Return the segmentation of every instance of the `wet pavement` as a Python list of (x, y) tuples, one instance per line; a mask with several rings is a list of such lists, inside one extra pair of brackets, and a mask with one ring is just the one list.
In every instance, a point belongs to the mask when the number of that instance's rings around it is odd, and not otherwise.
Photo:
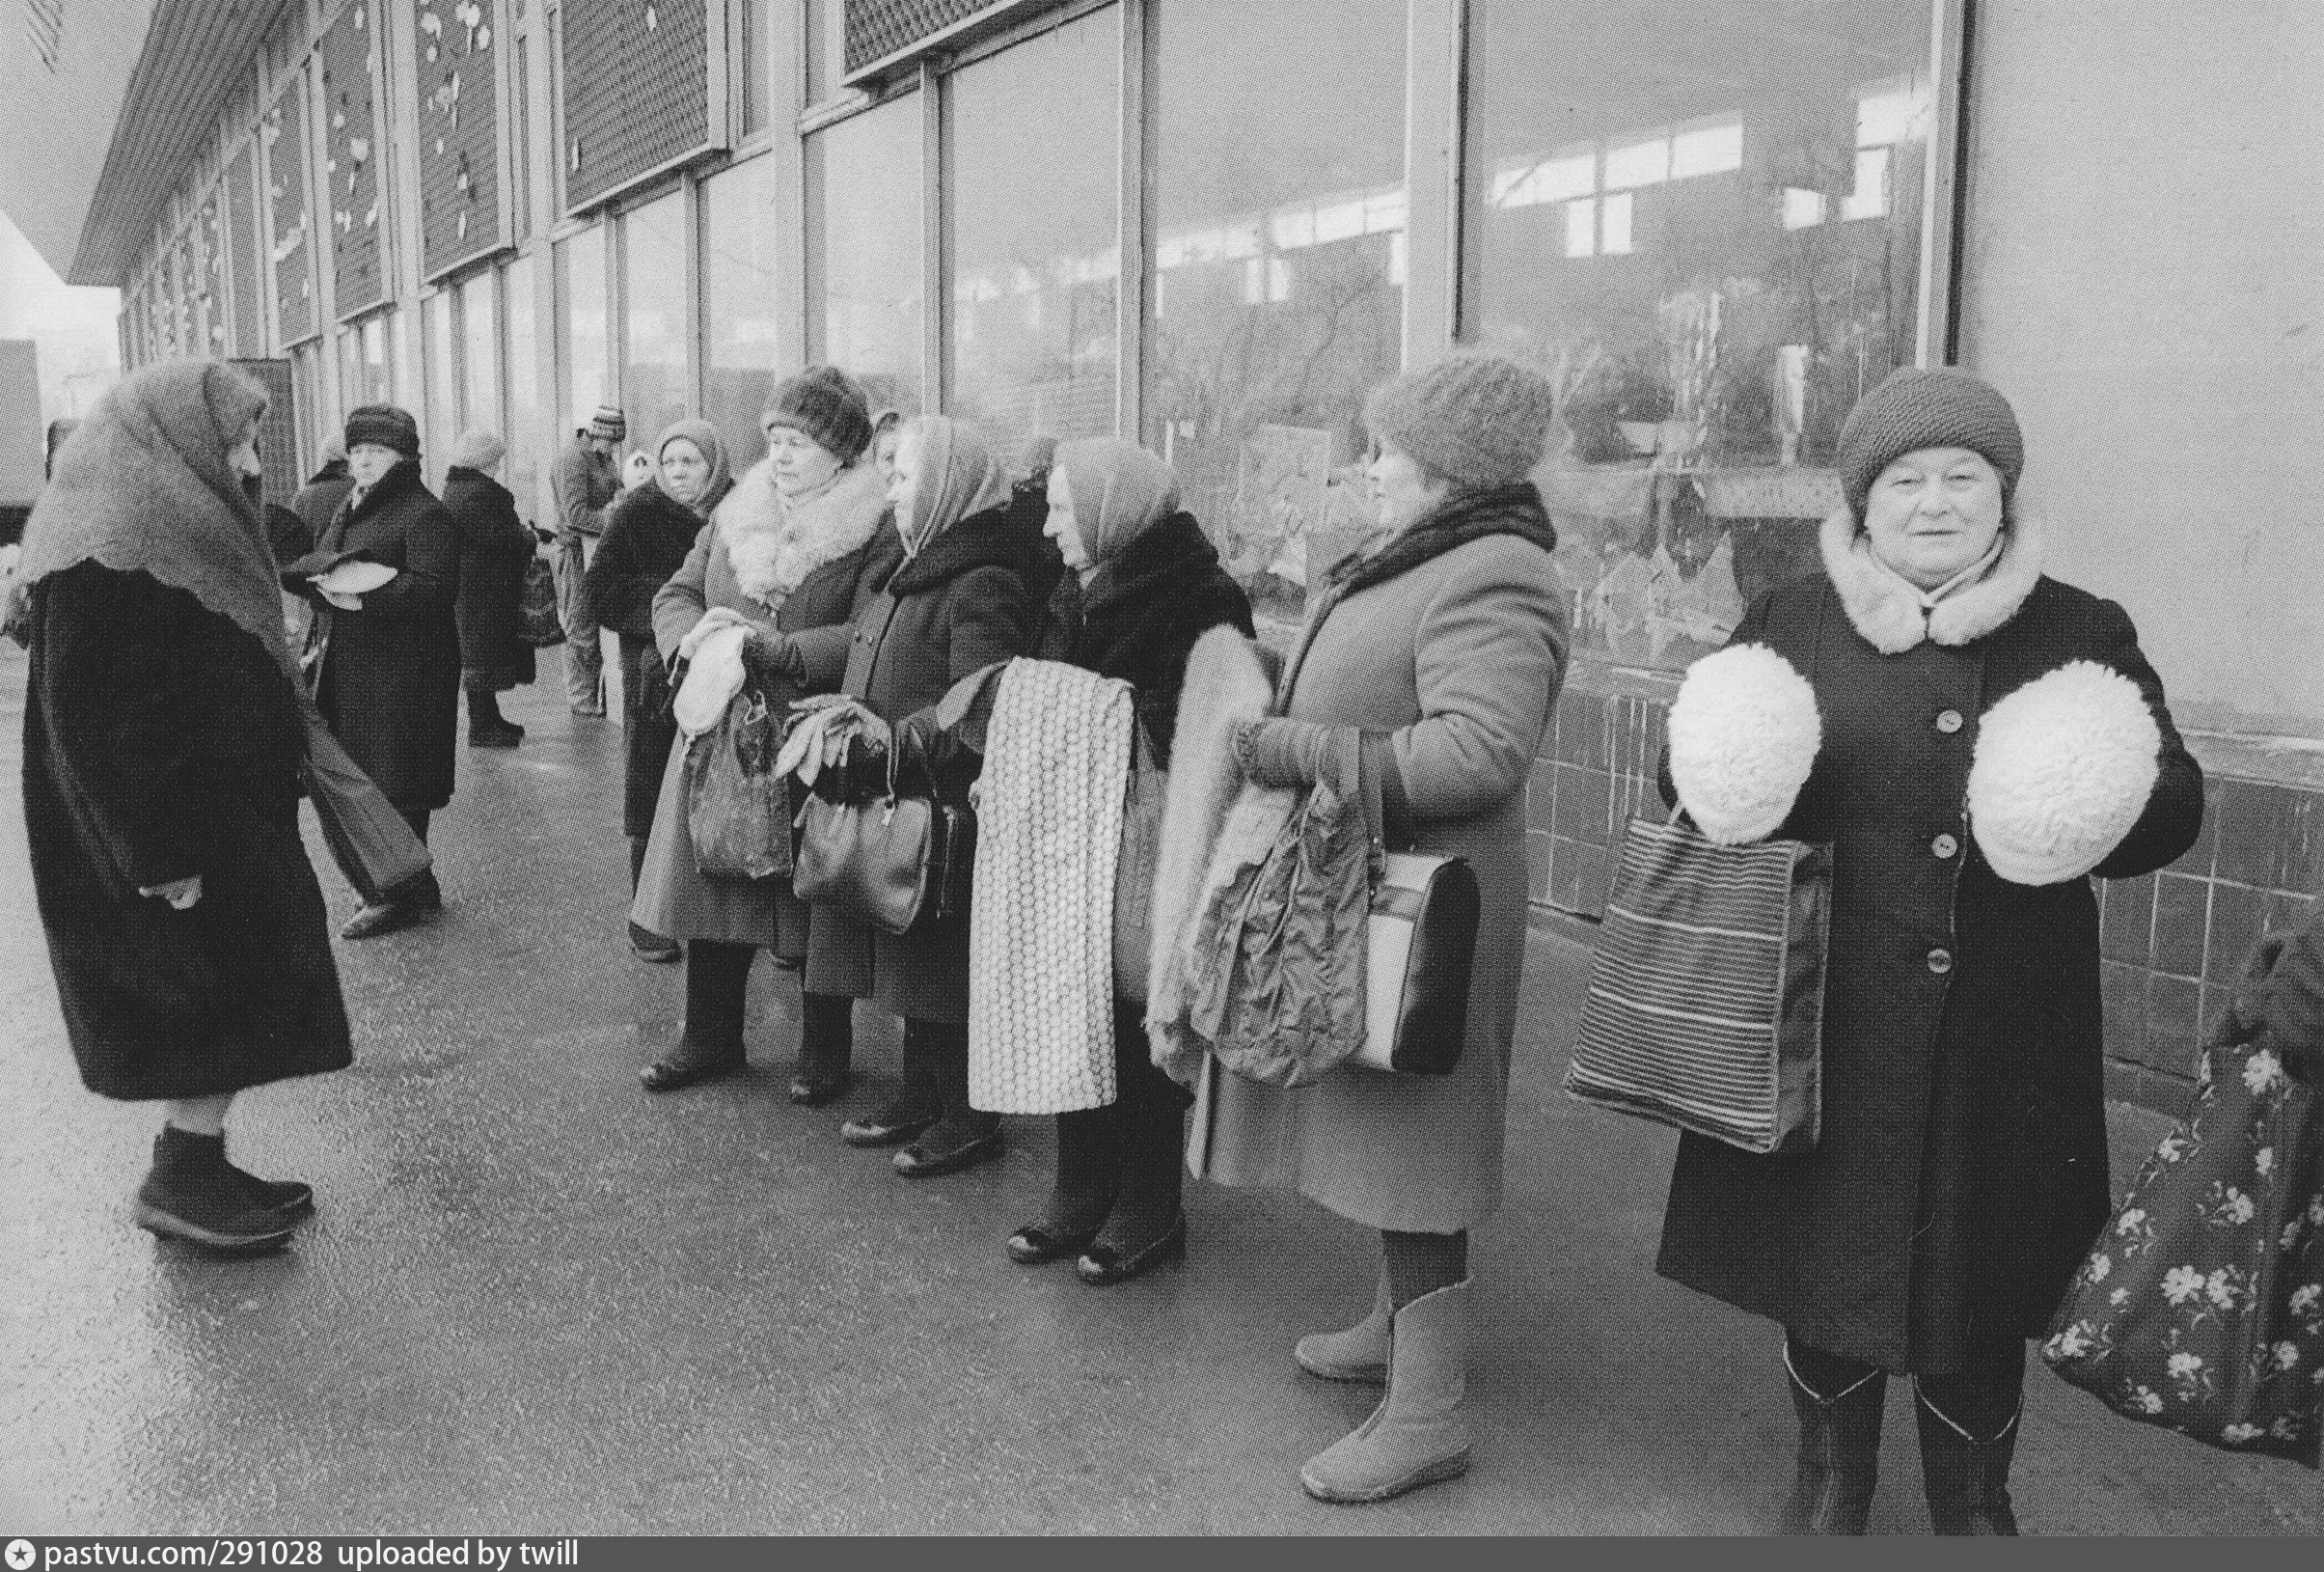
[[(232, 1263), (154, 1241), (126, 1220), (158, 1112), (89, 1096), (73, 1075), (32, 902), (17, 803), (24, 659), (0, 644), (0, 1034), (13, 1093), (0, 1108), (5, 1338), (0, 1343), (0, 1533), (1263, 1532), (1749, 1533), (1763, 1530), (1789, 1476), (1791, 1423), (1773, 1329), (1656, 1279), (1650, 1270), (1673, 1138), (1570, 1103), (1555, 1086), (1588, 958), (1586, 927), (1548, 922), (1533, 941), (1510, 1126), (1510, 1205), (1475, 1243), (1483, 1308), (1472, 1382), (1477, 1464), (1468, 1477), (1375, 1507), (1326, 1508), (1302, 1497), (1297, 1466), (1364, 1417), (1371, 1392), (1299, 1376), (1288, 1353), (1297, 1334), (1352, 1319), (1370, 1302), (1373, 1238), (1295, 1198), (1193, 1188), (1189, 1263), (1109, 1290), (1005, 1261), (999, 1244), (1045, 1196), (1052, 1147), (1046, 1120), (1011, 1119), (1005, 1162), (916, 1184), (834, 1138), (838, 1118), (872, 1106), (895, 1072), (894, 1030), (861, 1010), (858, 1060), (872, 1083), (824, 1111), (786, 1103), (797, 984), (764, 967), (754, 980), (748, 1075), (653, 1099), (634, 1072), (677, 1032), (679, 971), (637, 963), (625, 948), (618, 722), (569, 718), (554, 692), (558, 657), (506, 707), (531, 732), (514, 752), (462, 752), (459, 792), (433, 834), (449, 907), (433, 925), (338, 949), (359, 1048), (350, 1072), (258, 1089), (237, 1103), (230, 1138), (246, 1167), (314, 1183), (321, 1211), (284, 1255)], [(2324, 1529), (2315, 1476), (2287, 1464), (2225, 1455), (2119, 1420), (2037, 1368), (2017, 1468), (2018, 1513), (2030, 1532), (2304, 1532)], [(1894, 1393), (1875, 1531), (1923, 1531), (1909, 1401)], [(2161, 1130), (2153, 1116), (2116, 1110), (2119, 1178)], [(336, 915), (353, 908), (308, 821), (311, 848)]]

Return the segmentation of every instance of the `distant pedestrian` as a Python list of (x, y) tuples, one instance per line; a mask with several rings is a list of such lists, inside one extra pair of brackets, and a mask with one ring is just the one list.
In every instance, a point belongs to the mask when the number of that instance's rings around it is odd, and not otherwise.
[(1821, 526), (1822, 573), (1760, 594), (1722, 651), (1694, 665), (1670, 713), (1670, 793), (1708, 837), (1736, 843), (1776, 835), (1832, 846), (1833, 883), (1821, 1042), (1820, 1138), (1812, 1151), (1761, 1156), (1690, 1133), (1680, 1140), (1656, 1268), (1683, 1284), (1781, 1324), (1800, 1450), (1784, 1532), (1862, 1533), (1873, 1491), (1889, 1374), (1912, 1374), (1926, 1498), (1939, 1533), (2015, 1533), (2008, 1484), (2021, 1413), (2025, 1339), (2043, 1333), (2111, 1207), (2101, 1038), (2098, 913), (2089, 876), (2128, 879), (2170, 865), (2196, 841), (2203, 810), (2201, 772), (2179, 739), (2157, 678), (2122, 608), (2042, 574), (2042, 532), (2014, 497), (2025, 450), (2015, 414), (1998, 390), (1959, 371), (1906, 369), (1860, 400), (1840, 431), (1838, 465), (1846, 502)]
[(35, 888), (70, 1043), (85, 1086), (107, 1098), (164, 1101), (164, 1124), (133, 1209), (141, 1227), (214, 1249), (244, 1252), (280, 1246), (313, 1204), (308, 1184), (260, 1179), (228, 1161), (222, 1129), (233, 1098), (245, 1089), (350, 1064), (350, 1040), (320, 893), (300, 840), (297, 811), (303, 735), (271, 554), (257, 496), (256, 435), (267, 396), (251, 378), (219, 363), (180, 361), (132, 372), (107, 393), (67, 447), (29, 521), (19, 577), (29, 589), (30, 641), (23, 796)]
[(1481, 884), (1482, 908), (1463, 1050), (1454, 1072), (1439, 1078), (1343, 1068), (1296, 1090), (1214, 1072), (1206, 1176), (1230, 1184), (1291, 1187), (1382, 1237), (1382, 1268), (1373, 1312), (1351, 1328), (1299, 1340), (1298, 1364), (1327, 1380), (1386, 1382), (1386, 1399), (1363, 1425), (1304, 1465), (1300, 1477), (1309, 1494), (1336, 1503), (1375, 1501), (1466, 1472), (1472, 1441), (1463, 1412), (1474, 1305), (1467, 1237), (1501, 1202), (1505, 1107), (1527, 924), (1525, 789), (1560, 687), (1568, 647), (1567, 610), (1551, 557), (1557, 537), (1529, 475), (1547, 450), (1552, 392), (1541, 377), (1498, 356), (1458, 356), (1392, 379), (1370, 395), (1364, 416), (1380, 451), (1368, 473), (1381, 532), (1367, 549), (1333, 565), (1277, 687), (1281, 717), (1240, 724), (1234, 744), (1246, 778), (1263, 786), (1311, 787), (1328, 751), (1356, 740), (1381, 779), (1388, 848), (1465, 857)]
[(319, 539), (354, 482), (349, 472), (343, 440), (336, 434), (324, 443), (316, 472), (293, 494), (289, 507), (306, 525), (310, 539)]
[[(459, 527), (421, 479), (418, 427), (410, 413), (392, 405), (365, 405), (348, 414), (345, 434), (354, 484), (311, 556), (284, 567), (284, 584), (308, 595), (315, 611), (307, 654), (316, 704), (346, 752), (425, 843), (432, 812), (448, 803), (453, 790), (462, 652), (456, 618), (460, 551)], [(432, 869), (401, 899), (369, 901), (341, 931), (348, 939), (370, 938), (422, 919), (442, 906)], [(325, 590), (316, 577), (352, 563), (393, 570), (374, 587), (354, 594)]]
[[(625, 492), (609, 510), (607, 528), (585, 580), (589, 618), (615, 634), (622, 675), (625, 760), (622, 828), (628, 840), (631, 894), (637, 889), (664, 775), (677, 735), (665, 666), (655, 640), (653, 608), (657, 593), (684, 565), (708, 519), (733, 487), (725, 446), (715, 427), (703, 420), (682, 420), (666, 428), (653, 447), (656, 482)], [(639, 958), (655, 963), (680, 960), (680, 945), (633, 922), (629, 923), (629, 944)]]
[(575, 715), (603, 716), (606, 712), (599, 630), (589, 614), (584, 589), (587, 565), (603, 532), (606, 512), (623, 490), (618, 452), (628, 430), (623, 413), (612, 405), (600, 405), (555, 460), (551, 475), (552, 495), (557, 510), (556, 555), (552, 560), (565, 639), (564, 658), (568, 705)]
[(462, 687), (468, 700), (470, 747), (516, 747), (525, 729), (502, 716), (496, 695), (535, 679), (533, 648), (519, 636), (519, 610), (525, 572), (535, 551), (533, 534), (520, 518), (513, 495), (491, 475), (506, 455), (506, 444), (491, 430), (477, 428), (462, 435), (453, 445), (445, 478), (443, 503), (460, 532), (460, 566), (456, 615), (461, 646)]

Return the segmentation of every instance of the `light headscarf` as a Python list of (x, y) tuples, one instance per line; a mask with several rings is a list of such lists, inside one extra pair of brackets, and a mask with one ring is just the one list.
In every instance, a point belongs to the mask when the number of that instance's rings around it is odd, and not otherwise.
[(1134, 443), (1118, 437), (1094, 437), (1063, 443), (1055, 451), (1053, 471), (1064, 474), (1084, 549), (1093, 569), (1115, 560), (1141, 535), (1180, 508), (1177, 477), (1164, 461)]
[(119, 572), (142, 571), (162, 584), (190, 593), (202, 605), (257, 638), (287, 671), (293, 662), (286, 641), (277, 570), (261, 511), (229, 460), (231, 450), (267, 408), (267, 393), (254, 378), (215, 361), (178, 361), (134, 371), (110, 389), (58, 452), (55, 470), (27, 521), (16, 576), (22, 587), (89, 560)]
[(654, 484), (667, 496), (670, 495), (662, 484), (660, 462), (664, 447), (672, 440), (683, 439), (693, 444), (708, 463), (709, 469), (699, 495), (693, 504), (684, 504), (702, 517), (708, 517), (733, 483), (725, 451), (717, 429), (709, 422), (697, 419), (680, 419), (664, 429), (654, 443)]
[(923, 416), (906, 424), (906, 436), (918, 442), (919, 463), (912, 517), (897, 522), (907, 557), (916, 557), (927, 545), (964, 517), (1002, 505), (1009, 497), (1008, 480), (981, 436), (970, 424), (941, 416)]

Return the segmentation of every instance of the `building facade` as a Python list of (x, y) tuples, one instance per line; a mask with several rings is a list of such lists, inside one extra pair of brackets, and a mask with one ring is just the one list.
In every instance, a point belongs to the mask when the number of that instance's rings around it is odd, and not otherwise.
[(1829, 459), (1848, 405), (1900, 364), (1967, 363), (2013, 397), (2030, 438), (2024, 502), (2049, 520), (2053, 571), (2127, 606), (2214, 781), (2204, 841), (2177, 869), (2103, 890), (2109, 1038), (2118, 1091), (2168, 1107), (2186, 1094), (2197, 1037), (2260, 926), (2306, 909), (2324, 874), (2324, 133), (2310, 103), (2324, 73), (2324, 13), (2306, 0), (2252, 0), (2228, 30), (2188, 9), (2034, 0), (299, 0), (215, 10), (157, 0), (145, 51), (222, 52), (205, 99), (141, 61), (72, 256), (72, 281), (121, 286), (125, 363), (205, 352), (276, 364), (291, 398), (302, 466), (355, 403), (391, 400), (420, 414), (430, 462), (473, 425), (507, 434), (512, 485), (543, 516), (549, 458), (598, 402), (622, 405), (636, 445), (684, 414), (715, 421), (742, 462), (757, 456), (759, 404), (782, 372), (826, 359), (861, 376), (880, 403), (973, 417), (1002, 439), (1119, 431), (1161, 451), (1270, 621), (1296, 624), (1308, 583), (1359, 528), (1362, 395), (1385, 374), (1468, 344), (1539, 366), (1561, 392), (1555, 450), (1541, 471), (1574, 612), (1575, 668), (1532, 791), (1536, 897), (1585, 917), (1600, 909), (1622, 823), (1649, 801), (1663, 707), (1684, 664), (1721, 643), (1759, 589), (1815, 566), (1815, 525), (1840, 496)]

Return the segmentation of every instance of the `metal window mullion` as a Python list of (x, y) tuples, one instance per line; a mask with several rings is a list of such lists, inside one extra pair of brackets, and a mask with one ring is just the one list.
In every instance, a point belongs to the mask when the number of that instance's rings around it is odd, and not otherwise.
[(1957, 301), (1961, 205), (1966, 195), (1967, 0), (1932, 0), (1930, 60), (1935, 98), (1923, 183), (1923, 219), (1913, 361), (1920, 366), (1951, 362), (1957, 356), (1959, 328)]
[(707, 357), (706, 290), (705, 286), (706, 249), (702, 241), (702, 227), (706, 220), (705, 182), (698, 176), (689, 175), (683, 182), (683, 216), (681, 227), (686, 255), (682, 270), (685, 289), (683, 314), (686, 361), (684, 385), (689, 416), (699, 416), (705, 409), (705, 375)]
[(949, 233), (943, 203), (947, 149), (943, 126), (943, 97), (947, 89), (933, 58), (923, 58), (918, 66), (921, 107), (922, 163), (920, 189), (921, 270), (924, 307), (921, 342), (921, 402), (924, 412), (941, 412), (946, 408), (950, 358), (948, 333), (950, 314), (946, 282), (950, 274)]
[(1142, 434), (1143, 382), (1151, 289), (1148, 264), (1152, 220), (1153, 184), (1147, 174), (1152, 125), (1148, 88), (1151, 78), (1153, 14), (1150, 0), (1123, 0), (1118, 9), (1121, 27), (1117, 208), (1116, 396), (1115, 434), (1136, 443)]
[(1408, 368), (1428, 363), (1452, 345), (1457, 332), (1461, 124), (1461, 87), (1466, 16), (1465, 0), (1408, 0), (1406, 97), (1406, 281), (1402, 305), (1402, 363)]

